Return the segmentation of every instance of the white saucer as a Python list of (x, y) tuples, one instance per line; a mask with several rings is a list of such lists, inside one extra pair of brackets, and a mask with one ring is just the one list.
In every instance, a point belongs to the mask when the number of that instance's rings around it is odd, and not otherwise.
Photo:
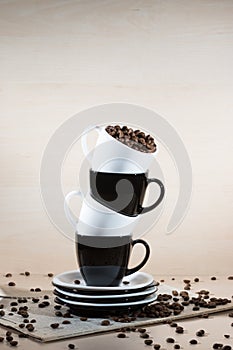
[[(113, 287), (109, 287), (87, 286), (79, 270), (73, 270), (75, 271), (70, 271), (62, 273), (54, 277), (52, 283), (57, 287), (66, 288), (78, 291), (78, 290), (82, 291), (105, 292), (124, 292), (126, 291), (133, 292), (133, 290), (147, 287), (154, 282), (153, 277), (147, 273), (141, 272), (137, 272), (125, 277), (119, 286)], [(81, 284), (75, 284), (74, 281), (79, 280)], [(123, 284), (124, 281), (130, 282), (127, 284)]]
[(56, 298), (68, 306), (73, 307), (80, 307), (78, 306), (85, 307), (96, 307), (100, 308), (109, 307), (114, 308), (123, 307), (127, 307), (138, 306), (143, 304), (147, 304), (151, 303), (156, 300), (157, 296), (154, 292), (154, 294), (150, 296), (148, 296), (142, 300), (139, 301), (119, 303), (96, 303), (98, 304), (94, 303), (80, 302), (64, 299), (59, 297)]
[(67, 296), (76, 299), (114, 299), (125, 298), (130, 297), (130, 298), (150, 295), (157, 291), (158, 288), (156, 286), (152, 286), (152, 287), (146, 289), (142, 291), (137, 292), (128, 294), (112, 294), (110, 295), (103, 293), (100, 295), (94, 295), (96, 294), (89, 295), (74, 293), (66, 291), (57, 287), (55, 289), (60, 295), (64, 295), (64, 297)]

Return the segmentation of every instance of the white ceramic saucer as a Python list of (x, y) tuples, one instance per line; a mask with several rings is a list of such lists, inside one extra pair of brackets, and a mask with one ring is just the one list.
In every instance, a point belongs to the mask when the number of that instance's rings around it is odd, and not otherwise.
[[(54, 286), (64, 288), (70, 289), (76, 291), (104, 292), (104, 293), (111, 292), (128, 292), (130, 293), (136, 290), (142, 289), (147, 287), (154, 282), (153, 277), (147, 273), (141, 272), (137, 272), (125, 277), (119, 286), (113, 287), (109, 287), (87, 286), (79, 270), (73, 270), (75, 271), (70, 271), (62, 273), (54, 277), (52, 282)], [(80, 282), (78, 285), (73, 282), (78, 279)], [(128, 284), (124, 284), (124, 281), (130, 282)]]
[(152, 287), (145, 289), (145, 290), (133, 293), (125, 294), (117, 294), (112, 294), (108, 295), (103, 293), (100, 295), (90, 294), (92, 295), (81, 294), (69, 292), (65, 290), (61, 289), (57, 287), (55, 289), (61, 297), (63, 296), (78, 300), (83, 299), (88, 299), (92, 300), (99, 299), (110, 299), (108, 300), (114, 299), (139, 297), (145, 297), (152, 294), (156, 292), (158, 288), (156, 286), (152, 286)]
[(78, 306), (85, 307), (96, 307), (101, 308), (108, 307), (115, 308), (122, 307), (126, 307), (139, 306), (151, 303), (156, 300), (157, 296), (154, 292), (154, 294), (150, 296), (148, 296), (142, 300), (131, 302), (110, 303), (97, 303), (81, 302), (70, 300), (65, 299), (58, 297), (55, 298), (63, 303), (72, 308), (73, 307), (80, 307)]

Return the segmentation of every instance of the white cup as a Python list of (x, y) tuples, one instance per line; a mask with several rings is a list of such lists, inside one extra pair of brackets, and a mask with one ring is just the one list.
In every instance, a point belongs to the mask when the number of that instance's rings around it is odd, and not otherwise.
[[(82, 148), (85, 155), (88, 159), (90, 161), (92, 170), (97, 171), (103, 172), (118, 173), (145, 173), (149, 168), (154, 158), (154, 153), (145, 153), (135, 150), (124, 144), (119, 141), (110, 135), (105, 129), (105, 127), (94, 126), (88, 128), (83, 134), (81, 140)], [(99, 133), (96, 145), (94, 149), (90, 154), (87, 144), (87, 137), (88, 131), (92, 131), (90, 130), (94, 129)]]
[[(136, 217), (131, 217), (120, 214), (102, 205), (96, 201), (88, 194), (84, 197), (80, 191), (72, 191), (66, 195), (64, 203), (64, 208), (65, 214), (68, 220), (75, 230), (77, 232), (82, 235), (93, 236), (126, 236), (131, 235), (134, 229), (138, 223), (140, 216)], [(79, 196), (83, 200), (81, 209), (78, 220), (74, 217), (70, 210), (69, 205), (70, 199), (75, 196)]]

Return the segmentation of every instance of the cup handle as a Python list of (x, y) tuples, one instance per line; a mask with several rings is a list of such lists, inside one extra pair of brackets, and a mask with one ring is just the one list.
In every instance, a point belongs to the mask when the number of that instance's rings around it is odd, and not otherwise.
[(70, 199), (74, 196), (81, 196), (82, 198), (82, 193), (79, 191), (70, 191), (65, 197), (64, 205), (64, 209), (66, 217), (72, 226), (76, 229), (76, 226), (77, 222), (75, 218), (71, 212), (69, 206)]
[(159, 179), (153, 178), (151, 179), (147, 179), (147, 183), (149, 184), (153, 182), (157, 183), (159, 185), (160, 189), (160, 193), (159, 197), (156, 201), (156, 202), (151, 205), (147, 207), (142, 207), (142, 209), (140, 213), (146, 213), (152, 210), (158, 206), (161, 202), (163, 198), (165, 193), (165, 189), (163, 184)]
[(89, 132), (94, 129), (96, 129), (97, 132), (100, 133), (100, 129), (102, 129), (98, 126), (89, 126), (89, 127), (85, 129), (81, 137), (81, 144), (83, 152), (85, 156), (90, 161), (91, 161), (90, 152), (90, 151), (87, 144), (87, 136), (88, 132)]
[(146, 250), (145, 256), (141, 263), (135, 267), (130, 269), (127, 269), (126, 272), (125, 276), (127, 276), (134, 273), (139, 270), (145, 265), (149, 258), (150, 252), (150, 248), (147, 242), (141, 239), (135, 239), (137, 240), (133, 240), (131, 244), (132, 244), (132, 247), (137, 244), (143, 244)]

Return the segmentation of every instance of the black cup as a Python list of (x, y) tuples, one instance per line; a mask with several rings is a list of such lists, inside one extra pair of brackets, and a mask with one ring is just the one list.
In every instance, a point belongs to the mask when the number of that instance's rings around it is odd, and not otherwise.
[[(129, 216), (134, 216), (151, 211), (160, 204), (164, 196), (165, 190), (163, 184), (159, 179), (153, 178), (149, 179), (145, 173), (135, 174), (116, 173), (98, 172), (90, 170), (90, 192), (92, 197), (103, 205), (121, 214)], [(160, 186), (160, 194), (155, 203), (147, 207), (142, 207), (145, 194), (148, 184), (153, 182)]]
[[(144, 240), (140, 239), (132, 240), (132, 236), (113, 237), (107, 236), (84, 236), (76, 233), (76, 252), (81, 274), (87, 285), (94, 286), (118, 286), (122, 280), (124, 276), (127, 276), (141, 269), (147, 263), (150, 253), (150, 249), (148, 244)], [(145, 249), (146, 249), (145, 256), (140, 264), (133, 268), (128, 269), (128, 265), (130, 256), (133, 246), (140, 243), (144, 245)]]

